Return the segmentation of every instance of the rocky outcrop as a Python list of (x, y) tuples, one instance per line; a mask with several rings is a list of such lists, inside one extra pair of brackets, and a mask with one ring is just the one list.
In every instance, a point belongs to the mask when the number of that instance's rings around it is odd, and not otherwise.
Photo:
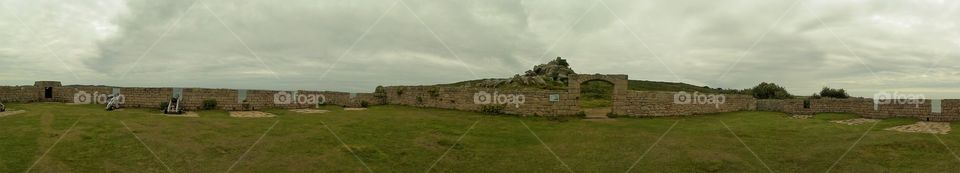
[(508, 86), (527, 86), (538, 87), (561, 86), (565, 86), (569, 81), (570, 76), (575, 75), (574, 70), (570, 68), (566, 60), (559, 57), (556, 59), (547, 63), (534, 66), (533, 69), (527, 71), (523, 74), (515, 74), (512, 78), (502, 79), (485, 79), (472, 82), (466, 84), (467, 87), (483, 87), (494, 88)]
[(530, 78), (538, 78), (542, 79), (546, 78), (553, 81), (557, 81), (563, 83), (567, 83), (570, 76), (577, 74), (570, 67), (566, 60), (561, 58), (562, 57), (557, 57), (556, 59), (546, 64), (537, 65), (531, 70), (526, 71), (523, 76), (515, 76), (513, 80), (515, 81), (526, 82), (530, 81)]

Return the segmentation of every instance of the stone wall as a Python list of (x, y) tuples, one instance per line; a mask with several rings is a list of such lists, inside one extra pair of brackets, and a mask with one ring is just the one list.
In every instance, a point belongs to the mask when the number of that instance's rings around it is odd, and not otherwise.
[(624, 97), (623, 101), (614, 101), (613, 114), (625, 116), (646, 117), (667, 116), (690, 115), (715, 113), (756, 110), (756, 99), (748, 95), (735, 95), (729, 94), (723, 95), (725, 99), (722, 104), (700, 104), (695, 101), (688, 103), (675, 103), (675, 97), (678, 92), (650, 91), (627, 91)]
[(33, 102), (40, 99), (42, 96), (42, 91), (38, 87), (30, 86), (0, 86), (0, 102)]
[[(823, 99), (811, 99), (807, 100), (799, 99), (775, 100), (757, 100), (757, 109), (763, 111), (772, 111), (806, 115), (821, 113), (850, 113), (869, 118), (891, 118), (900, 117), (915, 118), (927, 121), (953, 121), (960, 120), (960, 100), (955, 99), (941, 100), (942, 113), (932, 113), (932, 107), (931, 100), (925, 100), (920, 104), (879, 104), (875, 106), (873, 99), (863, 98), (837, 99), (825, 98)], [(805, 108), (805, 101), (810, 103)]]
[[(112, 94), (116, 88), (125, 98), (122, 107), (143, 108), (159, 108), (162, 102), (169, 102), (175, 88), (146, 88), (124, 87), (88, 86), (53, 86), (60, 84), (52, 82), (37, 82), (43, 87), (33, 86), (0, 86), (0, 102), (53, 102), (74, 103), (105, 104), (107, 95)], [(216, 100), (219, 109), (230, 110), (243, 110), (242, 101), (239, 97), (241, 90), (246, 92), (246, 102), (254, 109), (277, 108), (307, 108), (316, 106), (315, 103), (300, 102), (293, 100), (286, 104), (279, 104), (275, 102), (275, 96), (280, 92), (284, 92), (294, 99), (292, 94), (322, 98), (328, 104), (352, 107), (361, 107), (361, 102), (365, 102), (369, 105), (377, 105), (384, 104), (382, 97), (377, 97), (372, 93), (360, 93), (354, 94), (343, 92), (317, 91), (281, 91), (259, 90), (214, 89), (198, 88), (182, 88), (183, 99), (181, 105), (188, 110), (196, 110), (201, 108), (204, 100)], [(53, 98), (45, 99), (43, 94), (46, 87), (51, 87)]]
[[(351, 107), (359, 107), (364, 102), (368, 105), (390, 104), (469, 111), (480, 111), (487, 106), (505, 104), (502, 112), (509, 114), (539, 116), (571, 116), (579, 113), (579, 87), (573, 87), (563, 90), (512, 89), (420, 86), (392, 86), (383, 88), (382, 93), (354, 93), (323, 91), (286, 91), (186, 88), (182, 89), (183, 99), (182, 106), (189, 110), (200, 109), (204, 100), (217, 100), (219, 109), (230, 110), (240, 110), (244, 108), (240, 92), (246, 92), (246, 102), (252, 109), (287, 108), (308, 108), (317, 104), (300, 101), (307, 98), (322, 96), (327, 104)], [(858, 98), (844, 99), (817, 99), (757, 100), (747, 95), (723, 95), (725, 99), (722, 104), (701, 104), (696, 101), (689, 103), (674, 103), (678, 92), (646, 91), (631, 91), (624, 88), (626, 75), (575, 76), (572, 80), (576, 83), (594, 80), (605, 80), (615, 84), (615, 92), (611, 109), (613, 114), (624, 116), (643, 117), (674, 116), (757, 110), (783, 112), (791, 114), (842, 113), (851, 113), (870, 118), (910, 117), (928, 121), (960, 121), (960, 99), (941, 100), (942, 113), (931, 112), (931, 100), (926, 100), (921, 104), (914, 105), (904, 104), (883, 104), (874, 109), (873, 99)], [(0, 86), (0, 102), (55, 102), (76, 103), (77, 95), (88, 95), (90, 104), (104, 104), (106, 95), (112, 94), (115, 89), (125, 96), (123, 107), (146, 108), (159, 108), (160, 103), (169, 101), (173, 94), (174, 88), (150, 88), (91, 86), (60, 86), (59, 82), (43, 81), (31, 86)], [(44, 98), (44, 88), (52, 88), (52, 98)], [(279, 95), (286, 95), (290, 99), (287, 103), (277, 101)], [(551, 96), (555, 96), (556, 100), (551, 102)]]
[[(393, 86), (384, 88), (386, 97), (386, 104), (405, 105), (419, 107), (450, 109), (469, 111), (480, 111), (482, 106), (501, 103), (499, 100), (509, 100), (508, 96), (522, 96), (523, 103), (514, 103), (508, 102), (503, 111), (508, 114), (539, 116), (569, 116), (576, 115), (579, 111), (578, 103), (576, 99), (579, 94), (570, 94), (566, 91), (560, 90), (504, 90), (492, 88), (437, 87), (431, 86)], [(559, 97), (559, 101), (550, 101), (550, 95), (555, 95)], [(490, 101), (490, 104), (480, 104), (486, 101)], [(479, 98), (477, 97), (486, 97), (490, 99)]]

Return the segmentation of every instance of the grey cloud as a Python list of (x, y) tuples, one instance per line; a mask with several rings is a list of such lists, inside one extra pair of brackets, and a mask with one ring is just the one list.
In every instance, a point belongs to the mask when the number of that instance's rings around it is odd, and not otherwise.
[[(848, 88), (863, 97), (879, 90), (898, 90), (936, 93), (960, 98), (957, 82), (960, 52), (949, 53), (938, 63), (940, 55), (957, 48), (960, 37), (959, 23), (950, 19), (959, 2), (917, 1), (802, 1), (775, 26), (778, 17), (795, 1), (699, 0), (659, 1), (604, 0), (609, 7), (599, 4), (590, 11), (585, 10), (598, 1), (550, 0), (493, 0), (451, 1), (407, 0), (391, 9), (377, 25), (354, 46), (354, 42), (397, 0), (366, 0), (344, 1), (327, 0), (255, 1), (205, 0), (193, 7), (174, 28), (155, 47), (150, 46), (193, 4), (193, 0), (150, 1), (146, 0), (74, 2), (9, 0), (1, 4), (17, 12), (0, 12), (0, 32), (12, 38), (0, 41), (0, 85), (27, 84), (33, 80), (62, 80), (69, 83), (139, 86), (177, 86), (262, 89), (312, 89), (368, 92), (378, 85), (410, 85), (446, 83), (479, 78), (508, 77), (557, 56), (567, 57), (579, 73), (623, 73), (634, 79), (684, 82), (726, 88), (746, 88), (763, 81), (782, 83), (795, 94), (809, 94), (825, 85)], [(82, 79), (75, 79), (43, 47), (49, 44)], [(37, 28), (38, 33), (32, 34), (22, 28), (11, 14), (23, 16), (26, 25)], [(739, 63), (738, 58), (769, 30)], [(229, 30), (249, 45), (249, 51)], [(152, 49), (145, 57), (137, 60), (146, 49)], [(733, 66), (721, 81), (716, 79)], [(112, 78), (126, 74), (123, 80)], [(413, 14), (424, 20), (422, 25)], [(252, 49), (263, 61), (251, 54)], [(571, 26), (582, 15), (581, 22)], [(42, 11), (42, 15), (26, 15)], [(349, 49), (349, 54), (337, 61)]]

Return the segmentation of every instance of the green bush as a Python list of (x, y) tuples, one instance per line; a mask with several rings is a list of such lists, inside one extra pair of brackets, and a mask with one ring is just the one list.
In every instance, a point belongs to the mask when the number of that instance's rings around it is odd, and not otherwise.
[(480, 112), (488, 114), (496, 115), (500, 114), (504, 114), (503, 110), (506, 108), (506, 104), (490, 104), (488, 105), (482, 105), (480, 109)]
[(217, 108), (218, 104), (217, 100), (209, 99), (208, 100), (204, 100), (202, 103), (202, 105), (201, 109), (204, 110), (213, 110)]
[(241, 103), (241, 109), (245, 111), (252, 110), (253, 110), (253, 108), (251, 104), (246, 100), (242, 100)]
[(431, 97), (432, 98), (436, 98), (440, 96), (439, 91), (436, 89), (432, 89), (428, 91), (428, 92)]
[(844, 89), (835, 89), (827, 87), (823, 87), (823, 88), (819, 94), (819, 95), (823, 97), (838, 98), (844, 99), (850, 97), (845, 91)]
[(417, 104), (423, 104), (424, 100), (421, 96), (417, 96), (416, 99)]
[(621, 116), (613, 113), (614, 112), (609, 112), (608, 114), (607, 112), (607, 117), (610, 118), (616, 118), (623, 117), (625, 116)]
[(779, 86), (774, 83), (769, 83), (763, 82), (751, 89), (754, 97), (758, 99), (790, 99), (794, 97), (787, 92), (784, 88)]
[(589, 81), (581, 84), (581, 99), (587, 100), (596, 99), (612, 100), (613, 87), (615, 87), (611, 83), (604, 81)]
[(364, 100), (365, 101), (360, 101), (360, 106), (364, 108), (367, 108), (369, 106), (369, 102)]
[(812, 94), (809, 98), (812, 99), (819, 99), (823, 98), (817, 93)]
[(560, 122), (565, 122), (569, 121), (567, 117), (557, 116), (546, 116), (547, 120), (551, 121)]
[(586, 117), (586, 113), (583, 111), (579, 111), (576, 115), (576, 116), (581, 117)]
[(169, 105), (169, 102), (161, 102), (160, 105), (160, 110), (166, 110)]

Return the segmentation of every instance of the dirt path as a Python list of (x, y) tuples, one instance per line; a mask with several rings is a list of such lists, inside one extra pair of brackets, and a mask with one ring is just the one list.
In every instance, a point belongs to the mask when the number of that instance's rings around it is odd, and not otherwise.
[(591, 119), (606, 119), (610, 117), (606, 116), (613, 111), (612, 110), (611, 108), (591, 108), (587, 109), (583, 109), (584, 113), (586, 114), (586, 118)]

